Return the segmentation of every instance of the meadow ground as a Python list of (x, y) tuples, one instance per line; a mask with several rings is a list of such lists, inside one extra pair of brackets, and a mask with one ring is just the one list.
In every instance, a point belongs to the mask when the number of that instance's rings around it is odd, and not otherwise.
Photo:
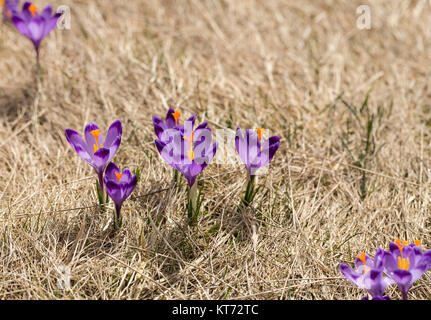
[[(421, 239), (425, 248), (431, 248), (430, 182), (431, 99), (431, 0), (372, 1), (371, 5), (371, 30), (358, 30), (356, 9), (363, 1), (322, 0), (220, 1), (181, 0), (75, 1), (52, 1), (54, 8), (64, 4), (71, 8), (71, 30), (55, 30), (42, 42), (41, 57), (43, 76), (39, 84), (34, 77), (34, 53), (31, 43), (7, 24), (0, 25), (0, 299), (359, 299), (365, 294), (342, 277), (337, 265), (351, 262), (361, 250), (373, 255), (378, 246), (387, 249), (389, 242), (399, 238), (411, 241)], [(237, 209), (246, 183), (243, 166), (212, 164), (200, 175), (205, 211), (195, 227), (187, 226), (185, 179), (180, 187), (172, 188), (173, 170), (157, 154), (151, 116), (164, 116), (170, 106), (183, 111), (182, 120), (195, 113), (200, 121), (207, 120), (213, 129), (265, 127), (281, 138), (281, 145), (266, 175), (259, 178), (261, 188), (251, 209)], [(83, 134), (84, 124), (95, 121), (105, 131), (116, 118), (123, 122), (123, 141), (113, 161), (124, 167), (140, 168), (142, 177), (123, 211), (123, 227), (115, 234), (108, 225), (113, 205), (105, 213), (97, 205), (94, 170), (77, 156), (65, 139), (64, 130), (69, 127)], [(430, 271), (411, 289), (411, 299), (431, 298), (431, 275)], [(387, 292), (394, 298), (401, 298), (394, 285)], [(48, 2), (38, 1), (40, 8)]]

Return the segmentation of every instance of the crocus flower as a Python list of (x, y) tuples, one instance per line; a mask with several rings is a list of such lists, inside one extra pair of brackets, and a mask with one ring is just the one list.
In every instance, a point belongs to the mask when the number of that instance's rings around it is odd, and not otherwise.
[(384, 292), (387, 286), (394, 282), (388, 277), (383, 277), (383, 258), (386, 252), (380, 248), (376, 252), (374, 261), (367, 255), (363, 252), (359, 255), (356, 256), (355, 265), (355, 271), (349, 266), (341, 263), (339, 267), (342, 274), (351, 282), (361, 288), (366, 290), (373, 298), (378, 297), (384, 297)]
[(260, 168), (268, 165), (278, 149), (280, 145), (280, 138), (277, 136), (273, 136), (262, 142), (262, 136), (264, 132), (264, 129), (258, 127), (256, 131), (247, 129), (244, 134), (240, 127), (238, 126), (235, 139), (236, 149), (241, 159), (245, 165), (251, 181), (256, 174), (256, 171)]
[(431, 250), (429, 250), (424, 253), (420, 247), (421, 241), (417, 240), (413, 243), (409, 244), (408, 242), (398, 239), (394, 242), (391, 242), (389, 248), (391, 252), (385, 252), (384, 259), (384, 271), (395, 281), (402, 293), (403, 300), (407, 300), (408, 292), (411, 287), (431, 266)]
[(181, 113), (177, 110), (172, 109), (174, 108), (169, 108), (164, 122), (160, 117), (154, 116), (152, 118), (155, 132), (159, 140), (162, 138), (162, 134), (164, 130), (168, 129), (172, 129), (179, 126), (180, 125), (179, 120)]
[(130, 170), (126, 168), (121, 172), (117, 166), (112, 161), (107, 166), (104, 178), (105, 187), (108, 194), (115, 204), (116, 212), (117, 223), (120, 221), (121, 209), (123, 203), (131, 193), (135, 187), (137, 183), (137, 175), (132, 176), (132, 174)]
[(88, 162), (94, 169), (98, 175), (100, 188), (103, 196), (103, 173), (107, 164), (113, 157), (117, 151), (121, 142), (122, 128), (121, 121), (117, 120), (112, 123), (107, 132), (106, 139), (103, 139), (103, 136), (99, 127), (94, 123), (86, 124), (84, 132), (85, 142), (77, 132), (71, 129), (66, 129), (65, 133), (67, 140), (72, 147), (84, 161)]
[(197, 128), (193, 130), (195, 122), (195, 115), (193, 115), (184, 125), (176, 129), (165, 129), (161, 134), (161, 138), (154, 141), (159, 152), (166, 162), (184, 175), (188, 182), (190, 189), (194, 185), (197, 175), (204, 170), (214, 157), (217, 147), (217, 143), (212, 144), (212, 133), (211, 128), (207, 127), (207, 122), (200, 124)]
[(0, 7), (4, 8), (3, 9), (3, 19), (7, 21), (12, 21), (12, 17), (14, 13), (17, 9), (19, 4), (19, 0), (0, 0)]
[(30, 2), (25, 2), (22, 9), (21, 13), (17, 11), (13, 12), (12, 21), (17, 30), (26, 37), (31, 40), (35, 48), (37, 56), (37, 61), (39, 61), (39, 50), (40, 44), (43, 38), (47, 36), (56, 26), (58, 18), (61, 16), (61, 13), (56, 13), (52, 16), (52, 9), (51, 5), (47, 5), (40, 15), (38, 12), (38, 8)]

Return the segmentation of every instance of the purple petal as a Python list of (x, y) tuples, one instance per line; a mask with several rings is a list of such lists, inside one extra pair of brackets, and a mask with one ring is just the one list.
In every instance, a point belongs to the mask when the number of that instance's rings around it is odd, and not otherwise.
[[(95, 130), (100, 130), (100, 128), (94, 123), (90, 123), (86, 125), (84, 132), (85, 139), (88, 147), (89, 149), (90, 154), (93, 154), (94, 150), (94, 147), (92, 146), (96, 145), (96, 141), (94, 136), (90, 133)], [(103, 146), (103, 136), (101, 133), (98, 137), (98, 147), (102, 144)]]
[(75, 131), (71, 129), (66, 129), (65, 131), (65, 135), (67, 140), (72, 147), (78, 154), (82, 159), (89, 163), (91, 163), (91, 157), (88, 151), (87, 145), (84, 142), (79, 134)]
[(409, 271), (403, 270), (395, 270), (394, 272), (390, 274), (390, 275), (395, 282), (403, 293), (407, 293), (413, 283), (412, 279), (412, 275)]
[(164, 123), (162, 119), (156, 116), (153, 116), (152, 119), (154, 127), (154, 130), (158, 139), (161, 139), (161, 136), (163, 132), (166, 128), (166, 124)]
[(122, 124), (120, 120), (115, 120), (110, 126), (107, 133), (105, 140), (104, 147), (109, 148), (118, 138), (119, 136), (121, 139), (122, 133)]
[(95, 169), (97, 173), (102, 173), (105, 168), (108, 161), (110, 152), (109, 149), (105, 148), (101, 148), (95, 152), (93, 156), (93, 166)]
[(108, 194), (114, 202), (117, 205), (121, 206), (122, 202), (122, 194), (120, 186), (116, 183), (112, 181), (107, 181), (105, 184), (106, 190)]
[(43, 17), (46, 19), (51, 18), (52, 12), (52, 7), (51, 5), (47, 5), (44, 9), (41, 15)]
[(360, 275), (355, 272), (351, 267), (345, 264), (341, 264), (340, 263), (339, 268), (344, 277), (351, 282), (356, 285), (358, 285), (358, 280), (360, 277)]
[(118, 172), (119, 173), (120, 171), (118, 167), (115, 163), (111, 162), (110, 161), (106, 168), (105, 174), (104, 176), (105, 184), (109, 181), (117, 182), (115, 181), (117, 181), (116, 177), (115, 172)]

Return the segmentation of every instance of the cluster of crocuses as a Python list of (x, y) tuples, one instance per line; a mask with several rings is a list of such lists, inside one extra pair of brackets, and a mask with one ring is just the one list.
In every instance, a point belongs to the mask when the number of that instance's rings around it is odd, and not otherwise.
[(6, 21), (11, 21), (18, 31), (33, 43), (36, 53), (37, 66), (39, 69), (39, 52), (41, 41), (56, 27), (57, 22), (61, 15), (61, 13), (52, 13), (52, 6), (48, 4), (40, 14), (37, 5), (30, 2), (25, 2), (20, 13), (18, 9), (19, 5), (19, 0), (0, 0), (0, 6), (3, 7), (3, 19)]
[[(196, 178), (207, 166), (212, 161), (217, 149), (217, 142), (212, 143), (212, 132), (206, 121), (195, 128), (196, 115), (191, 116), (183, 125), (179, 120), (181, 113), (171, 108), (168, 112), (165, 120), (155, 116), (153, 118), (154, 129), (157, 137), (155, 144), (162, 158), (177, 171), (183, 174), (189, 184), (189, 194), (188, 209), (190, 222), (195, 222), (199, 209), (199, 197), (196, 192), (197, 188)], [(115, 164), (110, 162), (121, 144), (122, 126), (118, 119), (109, 127), (105, 140), (99, 127), (93, 123), (87, 124), (84, 131), (85, 142), (76, 131), (67, 128), (65, 132), (67, 140), (80, 157), (93, 167), (98, 177), (98, 184), (102, 201), (104, 197), (104, 188), (116, 206), (116, 226), (120, 222), (122, 204), (135, 188), (137, 181), (136, 175), (132, 176), (130, 170), (126, 169), (121, 172)], [(238, 126), (236, 138), (236, 148), (240, 157), (245, 164), (250, 181), (253, 181), (258, 169), (269, 164), (280, 144), (279, 137), (275, 136), (262, 142), (263, 129), (258, 129), (256, 134), (253, 130), (246, 130), (244, 134)]]
[[(394, 242), (390, 242), (389, 251), (378, 248), (374, 257), (374, 260), (363, 252), (356, 256), (355, 266), (355, 270), (345, 264), (340, 264), (339, 268), (343, 275), (352, 283), (365, 290), (371, 295), (373, 300), (388, 300), (391, 298), (384, 294), (385, 290), (389, 285), (396, 284), (400, 290), (403, 299), (407, 300), (409, 291), (412, 286), (427, 270), (431, 268), (431, 250), (424, 252), (420, 246), (422, 241), (417, 240), (412, 243), (398, 239)], [(368, 295), (362, 299), (368, 300)]]
[(121, 171), (115, 163), (110, 162), (116, 153), (121, 143), (122, 129), (122, 123), (118, 120), (111, 124), (104, 139), (100, 128), (94, 123), (86, 124), (84, 132), (85, 142), (76, 131), (69, 129), (65, 130), (66, 139), (79, 156), (93, 167), (98, 177), (98, 185), (102, 203), (104, 198), (104, 188), (115, 204), (116, 213), (116, 217), (114, 225), (116, 227), (121, 224), (121, 208), (123, 203), (136, 186), (137, 180), (136, 174), (132, 176), (131, 171), (127, 168)]
[[(207, 166), (212, 161), (217, 149), (217, 142), (212, 143), (212, 132), (206, 121), (195, 127), (196, 116), (194, 115), (182, 124), (179, 119), (181, 115), (180, 111), (170, 108), (167, 113), (165, 120), (163, 120), (159, 117), (153, 116), (154, 129), (157, 136), (155, 143), (160, 154), (164, 160), (176, 170), (184, 175), (189, 185), (189, 199), (188, 204), (190, 223), (194, 222), (199, 211), (200, 198), (197, 194), (197, 189), (196, 178)], [(251, 203), (248, 194), (256, 194), (249, 191), (254, 182), (254, 178), (258, 169), (269, 164), (278, 149), (280, 145), (280, 138), (277, 136), (270, 137), (269, 139), (262, 141), (263, 129), (251, 130), (249, 129), (244, 132), (238, 127), (236, 133), (235, 141), (236, 149), (248, 172), (249, 183), (245, 198), (247, 204)]]

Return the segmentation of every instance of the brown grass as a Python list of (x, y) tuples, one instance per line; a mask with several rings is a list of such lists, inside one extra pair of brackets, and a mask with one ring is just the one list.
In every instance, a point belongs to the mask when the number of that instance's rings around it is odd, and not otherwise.
[[(0, 299), (358, 299), (365, 294), (340, 276), (339, 263), (351, 263), (357, 253), (364, 250), (372, 255), (379, 246), (387, 249), (388, 243), (399, 237), (409, 240), (422, 239), (424, 247), (430, 249), (431, 115), (429, 71), (431, 64), (431, 0), (372, 1), (372, 30), (356, 29), (356, 9), (363, 1), (322, 0), (220, 1), (181, 0), (75, 1), (53, 1), (54, 7), (64, 3), (72, 8), (72, 30), (55, 30), (42, 44), (43, 79), (38, 85), (34, 80), (34, 56), (30, 41), (19, 35), (11, 25), (0, 25)], [(195, 112), (200, 120), (208, 120), (213, 128), (264, 126), (283, 140), (267, 175), (258, 180), (264, 188), (258, 195), (252, 210), (236, 210), (244, 190), (245, 174), (241, 167), (211, 164), (200, 177), (206, 211), (195, 227), (187, 227), (186, 186), (148, 194), (172, 186), (172, 169), (160, 159), (155, 147), (151, 115), (164, 116), (169, 105), (182, 110), (184, 119)], [(111, 216), (112, 205), (105, 213), (98, 208), (94, 190), (95, 174), (74, 152), (65, 139), (64, 130), (70, 127), (82, 133), (85, 123), (95, 121), (105, 131), (116, 118), (123, 122), (123, 142), (114, 160), (123, 167), (140, 168), (143, 176), (132, 196), (125, 204), (123, 228), (117, 234), (103, 229)], [(355, 166), (340, 138), (345, 135), (348, 147), (356, 157), (365, 144), (364, 114), (356, 119), (343, 102), (359, 107), (369, 91), (369, 112), (376, 114), (379, 107), (384, 111), (371, 133), (375, 146), (383, 145), (377, 155), (367, 157), (367, 196), (362, 201), (360, 187), (363, 170)], [(411, 299), (431, 298), (431, 280), (429, 272), (411, 289)], [(71, 290), (61, 290), (56, 281), (70, 268)], [(400, 297), (394, 286), (387, 292), (394, 298)]]

